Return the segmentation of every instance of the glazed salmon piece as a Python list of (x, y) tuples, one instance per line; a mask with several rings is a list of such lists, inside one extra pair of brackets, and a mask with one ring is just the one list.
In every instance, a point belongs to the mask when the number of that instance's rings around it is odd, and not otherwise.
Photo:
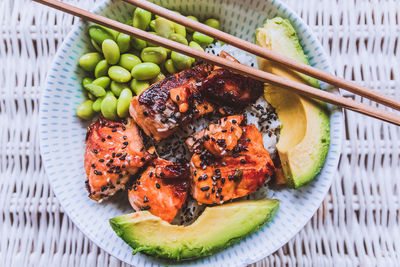
[[(152, 85), (140, 94), (132, 99), (130, 107), (130, 114), (147, 135), (158, 141), (166, 138), (176, 131), (179, 127), (189, 123), (194, 119), (216, 110), (223, 115), (230, 114), (243, 108), (247, 105), (253, 102), (263, 94), (263, 83), (242, 75), (236, 74), (228, 70), (207, 64), (201, 64), (190, 69), (182, 71)], [(236, 60), (227, 53), (221, 53), (221, 56), (232, 60)]]
[[(226, 117), (220, 120), (219, 124), (210, 124), (207, 128), (187, 139), (187, 144), (190, 150), (194, 152), (190, 162), (191, 182), (191, 193), (198, 202), (206, 204), (219, 204), (225, 201), (245, 196), (255, 191), (263, 185), (274, 172), (274, 166), (268, 152), (263, 145), (262, 135), (253, 124), (246, 125), (243, 115)], [(236, 130), (239, 127), (241, 131)], [(229, 142), (223, 141), (229, 139)]]
[(134, 183), (132, 187), (128, 192), (128, 195), (131, 206), (137, 211), (143, 210), (147, 210), (153, 214), (170, 223), (172, 222), (181, 207), (185, 203), (189, 188), (190, 183), (189, 178), (189, 169), (187, 165), (177, 164), (159, 158), (154, 160), (151, 164)]
[(97, 121), (91, 124), (88, 129), (86, 137), (86, 144), (84, 164), (85, 170), (87, 175), (86, 186), (89, 192), (89, 197), (95, 200), (105, 199), (111, 196), (120, 189), (124, 189), (128, 181), (130, 176), (136, 173), (140, 167), (144, 166), (149, 161), (155, 157), (147, 152), (143, 143), (142, 138), (136, 125), (132, 119), (117, 121), (113, 121), (100, 117)]

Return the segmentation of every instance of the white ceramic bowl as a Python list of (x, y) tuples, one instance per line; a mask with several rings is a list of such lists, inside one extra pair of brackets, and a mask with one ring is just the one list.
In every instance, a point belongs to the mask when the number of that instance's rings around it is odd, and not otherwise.
[[(164, 265), (165, 262), (139, 253), (133, 256), (132, 249), (115, 234), (107, 221), (112, 217), (132, 212), (126, 199), (99, 204), (88, 198), (84, 183), (86, 177), (83, 165), (85, 126), (75, 114), (75, 109), (83, 100), (81, 81), (85, 73), (77, 66), (78, 58), (90, 49), (87, 23), (78, 23), (69, 34), (55, 56), (41, 99), (40, 114), (40, 140), (42, 157), (52, 188), (65, 211), (82, 232), (100, 247), (117, 258), (135, 266), (153, 266)], [(271, 192), (274, 198), (278, 198), (281, 202), (278, 214), (270, 224), (244, 240), (213, 256), (194, 261), (178, 263), (183, 265), (210, 266), (243, 266), (259, 260), (271, 254), (290, 240), (306, 223), (310, 219), (322, 202), (332, 182), (340, 154), (343, 127), (341, 111), (331, 109), (331, 143), (326, 162), (320, 174), (312, 183), (298, 190), (286, 190)], [(309, 57), (312, 65), (320, 69), (333, 71), (319, 42), (310, 30), (297, 15), (279, 1), (270, 0), (171, 0), (163, 2), (163, 6), (202, 18), (215, 17), (220, 19), (223, 30), (246, 40), (253, 41), (255, 29), (263, 24), (266, 18), (271, 18), (278, 15), (289, 19), (297, 30), (301, 43)], [(133, 7), (121, 1), (106, 1), (96, 6), (93, 11), (124, 22), (131, 16)], [(321, 84), (323, 89), (327, 89), (325, 84)]]

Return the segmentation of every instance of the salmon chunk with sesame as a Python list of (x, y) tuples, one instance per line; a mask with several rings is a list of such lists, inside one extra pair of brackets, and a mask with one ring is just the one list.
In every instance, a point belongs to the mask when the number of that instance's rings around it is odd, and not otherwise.
[(86, 136), (86, 145), (84, 163), (85, 170), (87, 175), (86, 186), (89, 193), (89, 197), (97, 201), (111, 196), (120, 189), (124, 189), (129, 179), (130, 175), (134, 174), (149, 161), (155, 157), (146, 151), (138, 128), (132, 119), (117, 121), (113, 121), (100, 117), (97, 121), (91, 124), (88, 129)]
[(248, 195), (264, 185), (274, 172), (274, 165), (267, 150), (264, 148), (262, 136), (254, 124), (247, 125), (244, 115), (235, 115), (226, 117), (221, 119), (218, 124), (211, 124), (205, 129), (193, 135), (187, 139), (186, 143), (190, 151), (194, 153), (190, 161), (191, 183), (191, 194), (198, 202), (206, 204), (220, 204), (226, 201)]
[(186, 200), (190, 184), (189, 177), (189, 169), (187, 164), (176, 164), (159, 158), (154, 160), (134, 183), (128, 192), (128, 195), (131, 206), (137, 211), (147, 210), (153, 214), (170, 223), (171, 223)]

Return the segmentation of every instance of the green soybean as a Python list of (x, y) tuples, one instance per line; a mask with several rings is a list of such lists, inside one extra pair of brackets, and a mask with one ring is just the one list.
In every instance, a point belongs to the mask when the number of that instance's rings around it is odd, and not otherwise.
[(131, 40), (131, 45), (134, 49), (139, 50), (141, 50), (145, 48), (146, 46), (147, 48), (147, 42), (143, 40), (139, 39), (135, 37), (132, 37)]
[(153, 31), (155, 31), (155, 20), (151, 20), (149, 24), (149, 28)]
[(192, 60), (191, 57), (184, 55), (174, 51), (171, 52), (171, 57), (173, 64), (178, 70), (182, 70), (190, 68), (192, 64)]
[(100, 112), (101, 108), (101, 104), (103, 99), (104, 99), (104, 97), (100, 97), (98, 98), (93, 102), (92, 107), (93, 111), (98, 112)]
[(77, 107), (76, 112), (77, 116), (85, 120), (89, 120), (94, 116), (94, 112), (92, 108), (93, 101), (91, 100), (87, 100)]
[(91, 83), (86, 85), (85, 88), (88, 92), (97, 97), (101, 97), (105, 95), (106, 93), (105, 89), (102, 86)]
[(144, 62), (146, 63), (141, 63), (137, 65), (133, 68), (131, 73), (134, 78), (138, 80), (148, 80), (153, 78), (157, 76), (160, 72), (160, 68), (157, 64), (150, 62)]
[(113, 81), (112, 81), (110, 86), (111, 90), (112, 93), (116, 96), (120, 96), (121, 91), (127, 88), (129, 89), (129, 86), (125, 83), (120, 83)]
[(95, 49), (96, 50), (101, 53), (102, 53), (101, 47), (91, 38), (91, 43), (92, 45)]
[(171, 74), (174, 74), (178, 72), (178, 71), (174, 65), (172, 60), (170, 59), (169, 59), (165, 62), (164, 66), (167, 71)]
[(180, 36), (186, 37), (186, 30), (185, 26), (181, 25), (177, 23), (174, 23), (174, 29), (175, 33), (182, 35)]
[(153, 84), (158, 82), (166, 78), (166, 77), (161, 71), (156, 77), (150, 80), (150, 83)]
[(189, 46), (195, 49), (197, 49), (203, 51), (205, 50), (199, 45), (199, 44), (194, 41), (191, 41), (189, 44)]
[(208, 26), (209, 26), (216, 29), (220, 29), (220, 24), (219, 20), (211, 18), (209, 19), (208, 19), (203, 23), (206, 24)]
[(107, 75), (109, 67), (109, 65), (106, 60), (102, 60), (98, 62), (95, 68), (94, 73), (96, 78)]
[(78, 63), (84, 70), (89, 71), (93, 71), (95, 68), (97, 64), (102, 58), (101, 59), (101, 54), (97, 52), (93, 52), (91, 53), (87, 53), (83, 55), (79, 58)]
[(116, 31), (108, 28), (101, 25), (95, 24), (94, 24), (89, 27), (89, 34), (92, 39), (97, 43), (97, 45), (101, 46), (104, 40), (109, 39), (116, 41), (114, 40), (116, 40), (118, 35), (119, 35), (119, 32)]
[(83, 77), (82, 84), (85, 89), (86, 87), (87, 84), (91, 84), (93, 81), (93, 79), (89, 77), (85, 77), (84, 79)]
[[(147, 42), (147, 46), (152, 47), (157, 47), (158, 45), (151, 42)], [(152, 31), (148, 32), (148, 33), (156, 35), (158, 34), (155, 32), (150, 32)]]
[(183, 36), (179, 34), (175, 33), (173, 33), (168, 37), (169, 39), (182, 44), (187, 45), (188, 45), (188, 43), (187, 39)]
[(130, 86), (133, 91), (134, 91), (136, 95), (138, 95), (145, 90), (150, 86), (149, 82), (145, 81), (141, 81), (136, 79), (133, 79), (131, 82)]
[(141, 58), (143, 61), (144, 62), (151, 62), (157, 64), (159, 64), (164, 63), (167, 57), (167, 50), (162, 47), (148, 47), (144, 49), (143, 49), (141, 53)]
[(102, 43), (102, 50), (105, 58), (108, 64), (113, 65), (118, 63), (120, 56), (120, 51), (118, 46), (116, 42), (112, 40), (108, 39)]
[(122, 54), (120, 58), (119, 65), (128, 70), (129, 71), (131, 71), (134, 66), (141, 63), (142, 62), (138, 56), (128, 53), (125, 54)]
[(105, 89), (107, 89), (110, 85), (110, 78), (106, 76), (102, 76), (104, 77), (100, 77), (96, 79), (92, 82), (92, 84), (100, 86), (104, 88)]
[(129, 71), (124, 68), (120, 66), (113, 66), (109, 68), (108, 74), (111, 79), (117, 82), (123, 83), (125, 82), (129, 82), (131, 78), (131, 75)]
[(174, 23), (164, 18), (160, 17), (155, 20), (155, 32), (160, 36), (165, 37), (163, 38), (168, 38), (170, 34), (174, 33)]
[(146, 30), (151, 20), (151, 18), (152, 14), (148, 11), (138, 7), (138, 8), (135, 9), (133, 16), (133, 26), (142, 30)]
[(214, 39), (213, 38), (197, 31), (193, 33), (193, 40), (203, 46), (206, 46), (212, 43)]
[(96, 98), (95, 96), (88, 92), (88, 98), (93, 101), (97, 99)]
[(121, 118), (127, 117), (129, 114), (129, 110), (130, 102), (132, 98), (132, 92), (129, 88), (122, 90), (122, 91), (119, 96), (117, 103), (117, 115)]
[[(198, 22), (199, 21), (196, 17), (192, 16), (188, 16), (186, 17), (190, 19)], [(186, 30), (190, 33), (194, 32), (192, 31), (194, 30), (188, 27), (186, 27)]]
[(130, 47), (130, 42), (131, 37), (129, 35), (122, 33), (120, 33), (117, 38), (117, 40), (116, 42), (119, 48), (120, 53), (125, 53), (125, 52), (129, 51)]
[(117, 100), (115, 96), (111, 95), (108, 95), (102, 100), (101, 105), (101, 112), (104, 117), (108, 119), (116, 119), (117, 117)]

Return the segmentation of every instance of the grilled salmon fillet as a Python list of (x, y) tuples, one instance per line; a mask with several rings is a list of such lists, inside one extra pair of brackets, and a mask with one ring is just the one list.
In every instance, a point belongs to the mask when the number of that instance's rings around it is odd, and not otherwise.
[(243, 115), (235, 115), (222, 118), (218, 124), (211, 124), (205, 129), (193, 135), (187, 139), (186, 143), (190, 151), (194, 153), (190, 161), (191, 183), (191, 193), (198, 202), (206, 204), (219, 204), (225, 201), (245, 196), (255, 191), (264, 184), (267, 180), (274, 172), (274, 166), (269, 154), (263, 145), (262, 135), (257, 129), (254, 124), (247, 125)]
[(88, 128), (86, 139), (86, 148), (85, 152), (84, 165), (87, 176), (86, 185), (89, 192), (89, 197), (97, 201), (111, 196), (120, 189), (124, 189), (128, 181), (130, 176), (136, 173), (140, 167), (144, 166), (149, 161), (155, 157), (146, 151), (138, 128), (132, 119), (117, 121), (113, 121), (100, 117), (97, 121), (91, 124)]
[(134, 183), (132, 187), (128, 192), (128, 195), (131, 206), (137, 211), (143, 210), (147, 210), (153, 214), (170, 223), (172, 222), (181, 207), (185, 203), (190, 183), (189, 180), (189, 169), (187, 165), (175, 164), (166, 160), (158, 158), (154, 160), (151, 164)]
[[(152, 85), (140, 94), (132, 99), (130, 107), (130, 114), (147, 135), (158, 141), (164, 139), (172, 134), (181, 126), (187, 124), (198, 117), (216, 110), (222, 114), (231, 114), (236, 111), (255, 101), (263, 92), (263, 83), (242, 75), (236, 74), (228, 70), (207, 64), (201, 64), (186, 70), (180, 72)], [(226, 53), (222, 53), (222, 56), (231, 60), (236, 60)]]

